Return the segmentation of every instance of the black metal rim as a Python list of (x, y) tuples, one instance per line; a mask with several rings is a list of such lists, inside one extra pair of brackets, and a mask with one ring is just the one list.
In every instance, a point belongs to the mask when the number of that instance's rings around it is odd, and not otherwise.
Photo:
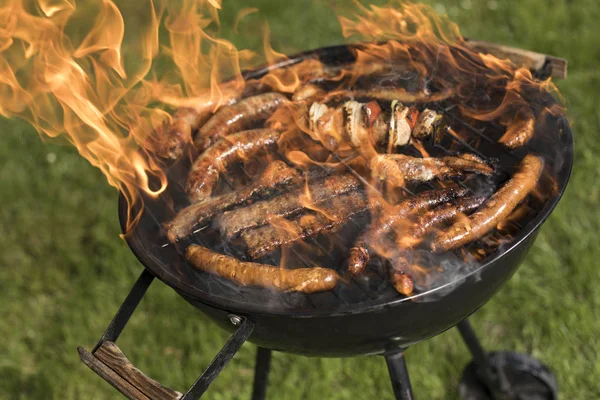
[[(333, 317), (359, 313), (373, 312), (431, 295), (457, 283), (468, 279), (475, 274), (479, 274), (518, 247), (543, 224), (550, 215), (564, 194), (572, 172), (574, 153), (573, 146), (574, 142), (572, 131), (565, 116), (563, 120), (564, 144), (567, 148), (563, 165), (558, 175), (560, 186), (558, 193), (553, 199), (547, 202), (545, 206), (533, 220), (520, 231), (511, 244), (502, 250), (492, 253), (480, 267), (454, 281), (408, 298), (402, 298), (378, 304), (354, 304), (340, 305), (333, 310), (329, 309), (300, 310), (284, 309), (267, 309), (259, 304), (241, 302), (231, 299), (218, 298), (178, 280), (161, 268), (153, 268), (152, 263), (145, 263), (143, 255), (134, 240), (135, 231), (126, 235), (127, 202), (123, 194), (119, 193), (119, 202), (118, 207), (120, 224), (126, 240), (131, 250), (141, 263), (157, 277), (176, 291), (187, 297), (206, 303), (215, 307), (243, 314), (256, 314), (278, 316), (288, 316), (292, 315), (296, 318), (307, 318), (323, 316)], [(288, 66), (299, 62), (305, 59), (324, 55), (341, 54), (348, 51), (348, 45), (339, 45), (309, 51), (292, 56), (287, 60), (277, 64), (252, 71), (247, 71), (243, 74), (246, 79), (260, 76), (272, 69)]]

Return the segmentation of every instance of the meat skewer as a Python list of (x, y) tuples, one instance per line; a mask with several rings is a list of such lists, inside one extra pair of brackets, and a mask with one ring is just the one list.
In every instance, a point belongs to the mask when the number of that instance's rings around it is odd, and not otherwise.
[(322, 212), (306, 213), (285, 222), (285, 230), (269, 224), (259, 228), (243, 231), (240, 235), (246, 245), (248, 256), (252, 259), (256, 259), (272, 253), (283, 246), (331, 231), (349, 221), (354, 215), (368, 210), (371, 206), (361, 192), (353, 192), (335, 198), (325, 203), (319, 208)]
[(388, 143), (388, 153), (395, 147), (404, 146), (411, 143), (413, 137), (422, 139), (432, 134), (443, 117), (437, 112), (427, 109), (420, 112), (414, 107), (407, 107), (398, 101), (392, 101), (391, 113), (381, 111), (377, 102), (361, 103), (354, 101), (348, 101), (338, 107), (332, 109), (323, 103), (315, 102), (310, 106), (308, 118), (310, 131), (314, 139), (320, 141), (328, 150), (335, 151), (341, 144), (346, 143), (359, 150), (369, 159), (375, 156), (374, 146)]
[(237, 191), (230, 192), (214, 198), (210, 198), (203, 202), (195, 203), (181, 210), (172, 221), (164, 224), (168, 239), (172, 242), (176, 241), (191, 234), (193, 229), (207, 222), (217, 214), (256, 198), (267, 197), (282, 190), (283, 188), (295, 185), (301, 184), (304, 180), (300, 173), (296, 170), (288, 166), (283, 161), (275, 161), (270, 163), (260, 177), (244, 188)]
[[(408, 217), (419, 213), (426, 209), (466, 196), (468, 193), (468, 189), (458, 188), (447, 188), (423, 192), (417, 195), (402, 201), (394, 206), (392, 210), (388, 210), (373, 221), (366, 231), (361, 234), (350, 251), (348, 262), (348, 270), (351, 275), (357, 275), (363, 272), (370, 258), (370, 243), (380, 243), (382, 246), (385, 238), (394, 228), (399, 222), (405, 222)], [(395, 243), (391, 247), (398, 247)]]
[(455, 249), (480, 238), (493, 229), (512, 212), (521, 201), (535, 188), (543, 167), (543, 162), (538, 156), (527, 154), (521, 162), (519, 169), (508, 182), (488, 199), (478, 211), (473, 214), (465, 221), (459, 221), (437, 236), (431, 245), (432, 250), (437, 252)]
[(218, 181), (220, 174), (226, 171), (229, 166), (235, 163), (249, 158), (264, 150), (272, 150), (276, 148), (281, 132), (268, 129), (256, 129), (236, 133), (225, 137), (221, 139), (201, 154), (197, 158), (191, 168), (187, 180), (185, 189), (188, 196), (192, 202), (199, 202), (204, 200), (209, 197)]
[(303, 188), (300, 190), (284, 194), (269, 200), (255, 203), (245, 208), (226, 212), (215, 219), (215, 223), (219, 228), (223, 236), (229, 239), (235, 236), (244, 229), (252, 228), (267, 224), (271, 216), (286, 217), (301, 211), (308, 205), (317, 205), (335, 196), (341, 195), (355, 190), (360, 187), (359, 181), (352, 174), (345, 174), (341, 175), (334, 175), (326, 178), (321, 182), (309, 186), (310, 199), (303, 200), (303, 196), (307, 191)]
[(244, 286), (250, 285), (287, 291), (294, 291), (308, 293), (328, 291), (334, 288), (339, 280), (336, 272), (330, 269), (318, 267), (293, 269), (292, 270), (250, 262), (244, 262), (228, 256), (216, 253), (204, 247), (196, 245), (191, 245), (186, 249), (185, 257), (194, 267), (203, 271), (218, 275)]
[(493, 167), (482, 161), (477, 161), (471, 157), (456, 157), (446, 156), (439, 158), (417, 158), (408, 156), (401, 154), (380, 154), (371, 159), (369, 164), (372, 176), (382, 181), (386, 181), (395, 186), (403, 186), (405, 181), (412, 182), (426, 182), (436, 178), (445, 179), (462, 177), (467, 173), (474, 173), (487, 176), (492, 175), (494, 171)]
[(535, 128), (535, 118), (530, 108), (525, 108), (518, 111), (512, 123), (508, 128), (505, 134), (499, 139), (499, 143), (512, 150), (513, 150), (526, 144), (533, 136)]
[(200, 129), (194, 140), (194, 144), (199, 151), (203, 150), (216, 138), (220, 137), (249, 128), (254, 124), (265, 120), (270, 117), (279, 106), (287, 100), (285, 96), (279, 93), (271, 92), (250, 97), (245, 99), (234, 105), (223, 108), (208, 120)]

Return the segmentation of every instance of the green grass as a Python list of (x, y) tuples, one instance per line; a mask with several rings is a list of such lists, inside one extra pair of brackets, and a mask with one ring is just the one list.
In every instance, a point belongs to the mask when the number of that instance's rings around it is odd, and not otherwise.
[[(0, 399), (95, 399), (118, 398), (118, 393), (79, 362), (76, 345), (92, 348), (142, 269), (119, 235), (115, 190), (107, 186), (104, 177), (69, 147), (41, 141), (32, 128), (20, 120), (1, 120), (0, 172)], [(600, 278), (598, 237), (600, 188), (599, 96), (600, 88), (600, 6), (596, 0), (546, 0), (498, 1), (448, 0), (437, 4), (459, 23), (465, 36), (508, 44), (566, 57), (571, 62), (568, 80), (558, 83), (565, 97), (575, 133), (576, 159), (571, 183), (561, 203), (546, 224), (517, 275), (471, 320), (488, 350), (509, 349), (530, 353), (547, 363), (557, 375), (563, 399), (600, 399)], [(159, 281), (152, 286), (118, 343), (137, 366), (168, 386), (182, 390), (187, 389), (229, 336)], [(275, 353), (268, 395), (270, 399), (392, 399), (392, 391), (382, 358), (314, 359)], [(336, 21), (325, 7), (304, 0), (223, 1), (226, 7), (258, 5), (271, 23), (274, 48), (287, 51), (337, 43), (340, 39)], [(422, 399), (457, 399), (456, 387), (460, 372), (470, 358), (455, 329), (408, 350), (407, 357), (416, 395)], [(249, 399), (255, 346), (246, 344), (207, 392), (207, 399)], [(119, 2), (132, 10), (137, 2)]]

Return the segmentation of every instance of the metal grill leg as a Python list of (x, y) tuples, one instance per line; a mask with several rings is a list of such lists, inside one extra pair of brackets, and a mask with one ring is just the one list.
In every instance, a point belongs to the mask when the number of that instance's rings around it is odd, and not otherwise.
[(457, 327), (465, 343), (469, 349), (476, 364), (482, 366), (486, 364), (487, 355), (480, 343), (472, 327), (466, 319), (457, 324)]
[(148, 270), (144, 269), (120, 307), (116, 314), (92, 352), (95, 352), (105, 341), (116, 342), (135, 310), (141, 301), (150, 285), (153, 281), (154, 277)]
[(389, 354), (385, 354), (386, 363), (388, 368), (395, 397), (398, 400), (414, 400), (412, 390), (410, 379), (406, 365), (405, 359), (402, 351)]
[(271, 356), (271, 350), (260, 347), (258, 347), (256, 356), (256, 360), (255, 371), (252, 395), (252, 400), (265, 400), (268, 381), (268, 376), (270, 368)]
[(213, 360), (208, 367), (188, 391), (180, 400), (195, 400), (200, 398), (205, 392), (213, 381), (238, 351), (250, 335), (254, 329), (254, 324), (250, 319), (242, 318), (242, 321), (238, 328), (225, 345)]

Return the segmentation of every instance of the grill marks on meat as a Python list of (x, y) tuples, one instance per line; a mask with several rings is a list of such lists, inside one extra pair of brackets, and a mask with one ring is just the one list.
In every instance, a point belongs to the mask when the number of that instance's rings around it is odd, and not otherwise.
[(486, 163), (471, 157), (454, 157), (448, 156), (437, 158), (417, 158), (408, 156), (401, 154), (381, 154), (370, 160), (370, 168), (373, 178), (388, 182), (395, 186), (403, 186), (406, 182), (426, 182), (438, 178), (442, 179), (459, 178), (463, 177), (468, 173), (473, 173), (488, 176), (492, 175), (494, 171), (493, 167)]
[(225, 278), (244, 286), (249, 285), (277, 289), (283, 291), (294, 291), (308, 293), (322, 292), (333, 289), (339, 280), (336, 272), (330, 269), (318, 267), (295, 269), (291, 270), (250, 262), (241, 261), (231, 257), (214, 252), (202, 246), (192, 245), (187, 248), (185, 254), (186, 259), (196, 268)]
[(253, 125), (269, 118), (281, 104), (287, 101), (286, 97), (279, 93), (272, 92), (258, 95), (247, 98), (234, 105), (223, 108), (219, 111), (203, 125), (194, 141), (195, 146), (199, 150), (203, 150), (213, 141), (217, 138), (252, 127)]
[(256, 155), (263, 150), (271, 150), (275, 149), (281, 133), (277, 131), (269, 129), (256, 129), (236, 133), (225, 137), (221, 139), (201, 154), (196, 160), (192, 166), (186, 184), (186, 192), (191, 201), (196, 202), (202, 201), (211, 195), (213, 189), (217, 183), (221, 173), (225, 172), (230, 165), (247, 159)]
[(480, 238), (493, 229), (511, 213), (522, 200), (535, 188), (543, 167), (543, 162), (539, 157), (529, 154), (524, 157), (520, 164), (519, 169), (508, 182), (488, 199), (479, 210), (470, 216), (467, 220), (458, 222), (436, 237), (431, 246), (432, 250), (437, 252), (455, 249)]
[(215, 223), (219, 228), (223, 236), (231, 239), (244, 229), (257, 227), (268, 223), (270, 218), (274, 217), (286, 217), (301, 211), (309, 204), (316, 206), (323, 202), (332, 198), (355, 190), (359, 188), (359, 180), (350, 174), (329, 176), (321, 182), (309, 186), (310, 199), (302, 199), (305, 192), (304, 188), (296, 191), (281, 195), (272, 199), (255, 203), (245, 208), (229, 211), (220, 216), (215, 219)]
[(195, 227), (200, 226), (208, 222), (216, 215), (254, 199), (267, 197), (280, 192), (283, 188), (301, 184), (303, 180), (300, 172), (281, 161), (274, 161), (268, 165), (260, 177), (244, 188), (215, 197), (202, 202), (195, 203), (181, 210), (172, 221), (164, 224), (168, 239), (173, 242), (190, 235)]
[(313, 237), (331, 231), (349, 221), (354, 215), (368, 210), (370, 206), (364, 194), (360, 192), (353, 192), (332, 199), (322, 204), (317, 212), (307, 212), (283, 223), (285, 228), (272, 225), (266, 225), (260, 228), (243, 231), (240, 235), (246, 246), (248, 256), (253, 260), (271, 254), (283, 246)]

